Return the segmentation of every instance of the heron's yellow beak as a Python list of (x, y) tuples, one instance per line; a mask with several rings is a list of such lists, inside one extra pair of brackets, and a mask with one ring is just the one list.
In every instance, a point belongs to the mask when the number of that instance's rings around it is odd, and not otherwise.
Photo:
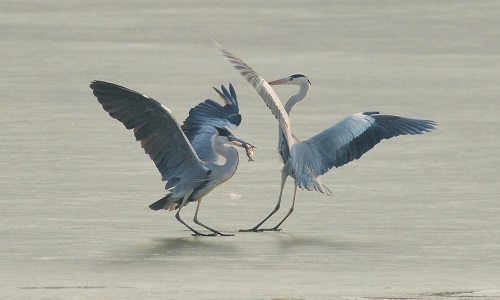
[(290, 77), (287, 77), (280, 79), (269, 82), (267, 83), (270, 85), (280, 85), (288, 83), (288, 82), (292, 80), (291, 79)]
[(244, 144), (250, 144), (238, 138), (234, 137), (233, 136), (230, 140), (230, 141), (233, 145), (238, 147), (245, 148)]

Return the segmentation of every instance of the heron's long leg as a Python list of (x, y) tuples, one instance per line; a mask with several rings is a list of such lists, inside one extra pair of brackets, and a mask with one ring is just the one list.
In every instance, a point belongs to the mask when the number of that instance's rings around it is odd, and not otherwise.
[(281, 184), (281, 188), (279, 196), (279, 199), (275, 208), (274, 209), (264, 220), (259, 223), (254, 227), (250, 229), (244, 229), (238, 230), (241, 232), (253, 232), (264, 231), (258, 228), (264, 223), (273, 215), (279, 210), (281, 202), (283, 192), (286, 181), (288, 174), (285, 170), (285, 167), (282, 171)]
[(175, 216), (178, 221), (180, 222), (192, 231), (194, 236), (207, 236), (207, 234), (203, 234), (197, 231), (184, 222), (180, 217), (180, 213), (185, 204), (188, 200), (191, 193), (186, 193), (182, 201), (179, 205), (178, 210)]
[(294, 193), (292, 205), (288, 213), (287, 214), (275, 227), (267, 229), (261, 229), (264, 231), (276, 231), (280, 230), (279, 227), (289, 216), (293, 211), (294, 209), (295, 200), (296, 198), (297, 186), (295, 183), (294, 192)]
[(213, 232), (212, 236), (220, 235), (223, 236), (234, 236), (231, 234), (224, 234), (205, 225), (199, 221), (197, 217), (199, 209), (201, 203), (201, 199), (200, 201), (198, 201), (198, 202), (196, 210), (193, 221), (197, 224)]

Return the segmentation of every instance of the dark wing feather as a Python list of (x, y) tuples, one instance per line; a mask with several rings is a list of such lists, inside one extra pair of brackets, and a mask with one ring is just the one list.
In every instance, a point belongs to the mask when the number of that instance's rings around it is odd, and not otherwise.
[(189, 115), (183, 123), (181, 127), (187, 137), (201, 160), (208, 162), (216, 162), (219, 156), (212, 150), (211, 143), (211, 137), (217, 133), (215, 127), (222, 127), (226, 126), (230, 128), (234, 128), (240, 125), (242, 117), (239, 113), (239, 108), (236, 93), (231, 83), (228, 91), (223, 85), (220, 90), (213, 88), (224, 102), (224, 106), (214, 100), (208, 99), (194, 107), (190, 110)]
[(428, 120), (421, 120), (389, 115), (381, 115), (376, 112), (366, 112), (351, 115), (334, 125), (300, 144), (296, 144), (296, 149), (292, 149), (292, 156), (299, 154), (302, 158), (304, 166), (296, 166), (301, 167), (306, 166), (310, 168), (314, 175), (318, 176), (323, 174), (333, 167), (339, 167), (351, 161), (359, 158), (371, 149), (383, 139), (387, 139), (401, 135), (408, 135), (421, 134), (435, 130), (435, 122)]
[(98, 100), (109, 115), (122, 123), (128, 129), (133, 129), (136, 140), (141, 142), (141, 146), (154, 162), (164, 181), (180, 177), (188, 172), (195, 179), (209, 171), (203, 165), (174, 118), (166, 107), (155, 100), (130, 89), (110, 83), (101, 81), (93, 81), (90, 86)]

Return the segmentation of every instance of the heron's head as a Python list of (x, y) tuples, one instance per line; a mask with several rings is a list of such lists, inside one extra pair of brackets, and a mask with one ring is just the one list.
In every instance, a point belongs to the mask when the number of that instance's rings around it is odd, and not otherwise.
[(309, 86), (312, 84), (309, 80), (305, 75), (301, 74), (294, 74), (287, 77), (269, 82), (267, 83), (270, 85), (296, 85), (301, 86), (305, 85)]
[(219, 143), (233, 145), (238, 147), (245, 148), (244, 144), (249, 144), (242, 140), (234, 136), (234, 135), (230, 128), (226, 126), (222, 127), (215, 127), (217, 131), (217, 135), (216, 138)]

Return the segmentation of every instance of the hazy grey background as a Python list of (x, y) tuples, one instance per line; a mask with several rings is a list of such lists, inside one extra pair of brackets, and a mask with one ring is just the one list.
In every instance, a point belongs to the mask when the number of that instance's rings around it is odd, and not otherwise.
[[(500, 109), (500, 3), (496, 1), (113, 1), (4, 1), (0, 2), (0, 88), (1, 92), (0, 171), (0, 299), (269, 299), (457, 298), (491, 299), (500, 297), (499, 117)], [(190, 108), (208, 97), (217, 99), (211, 87), (232, 82), (238, 93), (243, 121), (236, 134), (258, 146), (254, 164), (243, 159), (233, 179), (204, 199), (199, 219), (219, 230), (236, 233), (235, 237), (193, 238), (170, 212), (151, 212), (147, 206), (164, 195), (159, 173), (129, 132), (104, 112), (87, 86), (93, 79), (107, 80), (145, 93), (169, 107), (181, 123)], [(295, 211), (279, 233), (237, 233), (238, 229), (255, 225), (273, 208), (278, 197), (280, 164), (276, 151), (277, 123), (253, 89), (219, 56), (211, 43), (212, 38), (249, 63), (266, 79), (273, 80), (298, 72), (306, 74), (313, 84), (308, 98), (295, 109), (291, 117), (295, 134), (305, 139), (353, 112), (379, 110), (384, 113), (436, 120), (440, 130), (430, 134), (384, 141), (361, 159), (321, 177), (334, 194), (333, 198), (300, 190)], [(268, 224), (273, 226), (290, 206), (292, 186), (288, 186), (282, 213)], [(291, 87), (277, 87), (277, 92), (284, 100), (297, 91)], [(183, 212), (184, 220), (191, 221), (195, 206), (190, 204)]]

